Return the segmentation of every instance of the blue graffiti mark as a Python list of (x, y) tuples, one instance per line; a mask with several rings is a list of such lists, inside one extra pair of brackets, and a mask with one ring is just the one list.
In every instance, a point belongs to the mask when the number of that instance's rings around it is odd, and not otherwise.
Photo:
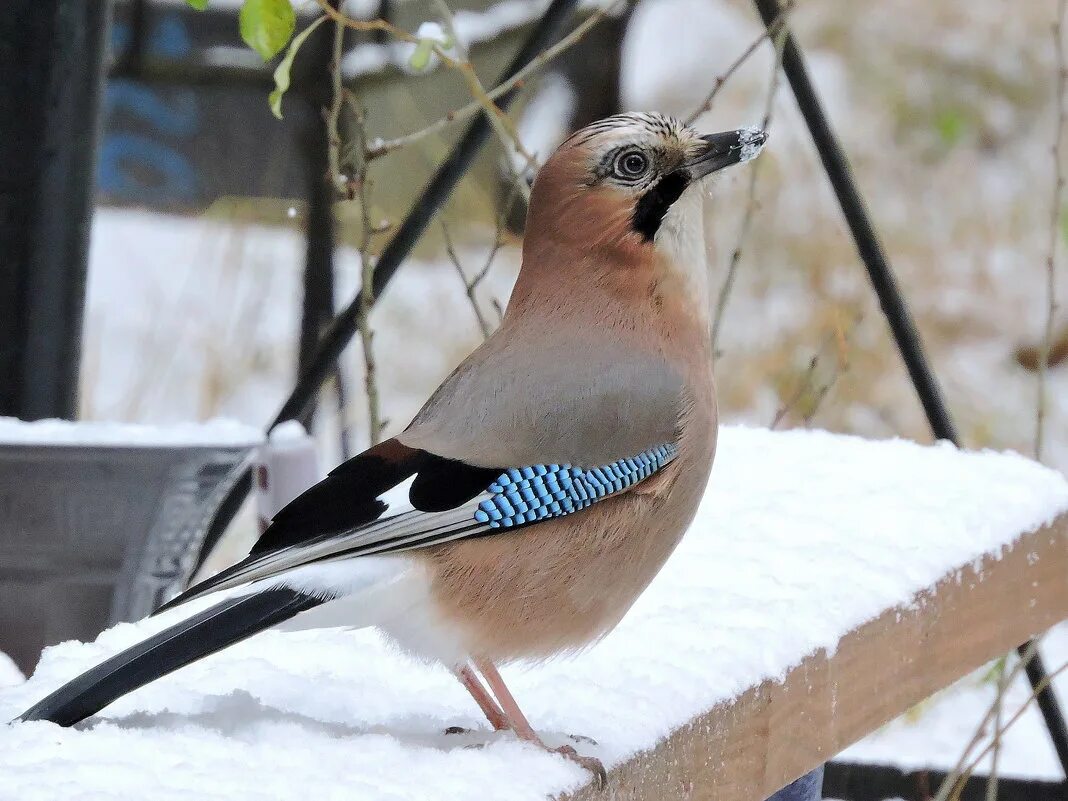
[[(191, 90), (173, 89), (164, 94), (148, 86), (127, 80), (115, 80), (108, 83), (105, 98), (105, 109), (110, 121), (119, 113), (125, 113), (146, 124), (151, 132), (144, 134), (113, 129), (104, 135), (98, 166), (98, 185), (104, 193), (136, 201), (193, 201), (196, 196), (198, 182), (194, 165), (173, 145), (193, 138), (199, 129), (199, 108), (196, 94)], [(152, 30), (145, 48), (150, 55), (178, 59), (192, 53), (193, 44), (180, 13), (170, 12), (163, 15)], [(111, 45), (114, 52), (122, 52), (130, 46), (133, 32), (129, 24), (119, 24), (112, 27)]]
[(144, 202), (172, 200), (193, 201), (196, 196), (195, 172), (191, 163), (181, 154), (165, 145), (140, 136), (122, 133), (116, 133), (106, 139), (102, 145), (100, 157), (101, 183), (109, 186), (108, 191), (130, 200)]
[(172, 98), (165, 100), (154, 90), (147, 86), (126, 80), (115, 80), (109, 85), (105, 102), (106, 113), (111, 114), (124, 110), (148, 123), (157, 131), (179, 138), (191, 138), (198, 129), (197, 98), (189, 90), (174, 92)]
[(162, 17), (154, 33), (150, 46), (152, 54), (175, 59), (187, 56), (192, 50), (192, 42), (188, 34), (185, 24), (180, 16), (172, 12)]

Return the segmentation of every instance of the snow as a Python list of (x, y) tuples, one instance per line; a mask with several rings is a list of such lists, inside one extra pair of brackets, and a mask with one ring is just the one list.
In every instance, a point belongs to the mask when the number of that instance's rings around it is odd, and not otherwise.
[(247, 446), (261, 443), (264, 438), (263, 432), (246, 424), (222, 418), (202, 423), (178, 423), (158, 426), (139, 424), (111, 422), (74, 422), (52, 419), (30, 422), (0, 416), (0, 445), (97, 446), (156, 447), (231, 446)]
[[(613, 633), (577, 657), (506, 668), (506, 678), (536, 727), (556, 743), (569, 733), (591, 736), (600, 744), (580, 746), (612, 765), (655, 743), (695, 715), (767, 678), (777, 678), (818, 649), (833, 651), (843, 634), (893, 606), (907, 606), (917, 592), (986, 554), (999, 554), (1020, 535), (1068, 511), (1068, 480), (1014, 453), (962, 452), (946, 444), (925, 447), (904, 440), (872, 441), (815, 431), (769, 432), (761, 429), (726, 427), (708, 493), (693, 527), (655, 581)], [(82, 729), (65, 730), (42, 722), (0, 728), (0, 768), (6, 797), (29, 801), (67, 797), (113, 801), (151, 796), (157, 800), (246, 798), (482, 799), (490, 786), (495, 799), (537, 799), (573, 789), (588, 779), (582, 769), (502, 735), (488, 735), (462, 688), (443, 670), (408, 661), (372, 631), (265, 633), (123, 698)], [(48, 649), (32, 679), (0, 691), (0, 716), (12, 717), (58, 684), (175, 619), (168, 616), (115, 627), (90, 644), (70, 642)], [(1052, 757), (1035, 746), (1003, 755), (1003, 771), (1042, 770)], [(454, 724), (478, 730), (467, 735), (440, 734)]]
[(25, 679), (22, 673), (11, 658), (0, 651), (0, 687), (7, 687), (16, 685), (22, 683)]
[(766, 134), (759, 128), (750, 126), (741, 130), (739, 140), (742, 145), (740, 159), (740, 163), (745, 163), (755, 158), (763, 150), (766, 138)]
[(302, 443), (307, 440), (308, 434), (305, 428), (299, 421), (294, 420), (290, 420), (282, 423), (277, 426), (270, 432), (269, 441), (271, 445), (288, 445)]

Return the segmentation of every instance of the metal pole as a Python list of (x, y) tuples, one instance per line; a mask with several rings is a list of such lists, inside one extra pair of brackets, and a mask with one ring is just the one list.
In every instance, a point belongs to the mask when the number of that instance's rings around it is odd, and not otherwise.
[[(903, 298), (853, 176), (848, 160), (823, 110), (822, 105), (809, 77), (803, 56), (788, 27), (783, 27), (786, 34), (783, 51), (782, 66), (808, 128), (882, 308), (935, 437), (959, 444), (959, 438), (945, 403), (938, 383), (928, 364), (915, 323)], [(1034, 657), (1027, 665), (1027, 673), (1063, 769), (1068, 776), (1068, 728), (1036, 649)], [(769, 30), (783, 10), (778, 0), (754, 0), (757, 9)], [(1029, 641), (1018, 648), (1017, 652), (1022, 658), (1032, 645)]]
[[(374, 281), (374, 297), (378, 297), (471, 165), (491, 133), (490, 125), (484, 113), (480, 113), (470, 125), (431, 179), (377, 260)], [(321, 339), (318, 350), (268, 430), (287, 420), (300, 419), (313, 402), (322, 384), (330, 374), (339, 356), (356, 332), (356, 314), (360, 301), (358, 295), (334, 320)], [(501, 84), (521, 69), (554, 41), (577, 4), (577, 0), (553, 0), (499, 80)], [(224, 502), (221, 510), (212, 521), (194, 571), (199, 568), (240, 507), (252, 486), (250, 473), (246, 472)], [(518, 94), (518, 89), (502, 94), (496, 102), (499, 107), (506, 110)]]
[[(333, 208), (336, 193), (329, 180), (329, 151), (328, 134), (324, 113), (331, 101), (329, 92), (334, 30), (332, 25), (326, 25), (313, 33), (309, 41), (304, 44), (298, 64), (297, 84), (304, 107), (305, 122), (302, 134), (307, 186), (306, 241), (302, 312), (298, 349), (297, 376), (305, 373), (317, 350), (322, 332), (332, 319), (334, 312), (334, 272), (335, 228)], [(300, 420), (307, 428), (311, 425), (315, 405), (310, 405)], [(335, 380), (341, 381), (339, 374), (335, 371)]]
[(99, 114), (110, 7), (108, 0), (9, 0), (0, 19), (0, 205), (0, 377), (0, 414), (32, 419), (55, 416), (73, 419), (76, 413), (78, 372), (96, 153), (99, 134)]

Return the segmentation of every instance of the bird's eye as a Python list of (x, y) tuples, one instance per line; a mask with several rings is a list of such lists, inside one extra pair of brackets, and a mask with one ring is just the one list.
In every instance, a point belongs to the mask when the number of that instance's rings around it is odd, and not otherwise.
[(633, 179), (638, 177), (645, 173), (648, 168), (648, 160), (645, 155), (637, 151), (626, 151), (618, 156), (615, 163), (615, 172), (618, 177), (625, 179)]

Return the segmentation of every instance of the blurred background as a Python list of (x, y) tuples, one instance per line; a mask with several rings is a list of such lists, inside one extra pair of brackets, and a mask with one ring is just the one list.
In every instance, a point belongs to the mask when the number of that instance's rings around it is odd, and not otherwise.
[[(237, 37), (239, 0), (213, 0), (200, 12), (182, 0), (116, 0), (107, 37), (102, 129), (97, 152), (76, 410), (80, 419), (162, 424), (227, 416), (261, 428), (269, 424), (294, 383), (311, 331), (352, 298), (362, 283), (361, 264), (383, 246), (464, 127), (453, 123), (370, 161), (346, 149), (358, 138), (362, 152), (423, 128), (472, 101), (461, 73), (432, 60), (426, 69), (413, 69), (413, 47), (380, 32), (351, 32), (342, 45), (341, 74), (354, 99), (340, 113), (341, 184), (331, 194), (322, 109), (330, 105), (328, 25), (302, 45), (278, 121), (268, 105), (273, 69)], [(790, 7), (789, 23), (806, 52), (812, 76), (848, 155), (967, 447), (1035, 451), (1037, 371), (1046, 323), (1050, 246), (1063, 248), (1068, 220), (1054, 195), (1057, 100), (1056, 2), (800, 0)], [(789, 88), (775, 76), (776, 48), (767, 39), (737, 65), (765, 28), (748, 0), (644, 0), (615, 6), (589, 33), (526, 82), (511, 115), (518, 139), (536, 163), (577, 126), (620, 110), (643, 109), (691, 117), (703, 132), (767, 123), (770, 143), (752, 171), (728, 171), (718, 180), (709, 214), (714, 288), (733, 280), (718, 306), (717, 382), (724, 421), (776, 427), (812, 426), (878, 438), (932, 436)], [(523, 200), (512, 184), (533, 170), (515, 145), (492, 140), (370, 313), (378, 404), (386, 437), (400, 431), (440, 380), (495, 327), (519, 265)], [(913, 767), (955, 760), (997, 687), (986, 670), (850, 751), (852, 758)], [(488, 89), (545, 6), (535, 0), (469, 1), (453, 5), (456, 31)], [(364, 347), (346, 349), (337, 378), (324, 390), (312, 428), (327, 467), (368, 445), (370, 434)], [(1057, 270), (1042, 459), (1068, 473), (1068, 276)], [(1040, 779), (1062, 776), (1040, 720), (1032, 710), (1005, 747), (1003, 770)], [(405, 32), (442, 21), (438, 6), (423, 0), (389, 1), (381, 7), (346, 3), (345, 12), (363, 18), (384, 15)], [(255, 535), (255, 520), (245, 514), (219, 560), (237, 558)], [(1045, 640), (1048, 663), (1068, 660), (1068, 633), (1063, 626)], [(296, 4), (298, 31), (322, 13), (311, 0)], [(332, 262), (321, 253), (324, 234), (339, 243)]]
[[(806, 0), (790, 15), (824, 101), (844, 142), (966, 442), (970, 447), (1032, 449), (1036, 395), (1035, 365), (1045, 317), (1054, 122), (1052, 4), (886, 2), (877, 4)], [(262, 73), (247, 84), (180, 86), (116, 77), (135, 70), (116, 66), (107, 84), (90, 255), (79, 412), (86, 419), (162, 422), (226, 415), (261, 425), (269, 420), (294, 379), (301, 308), (308, 193), (308, 111), (291, 98), (283, 121), (271, 118)], [(807, 424), (871, 436), (930, 437), (791, 95), (780, 85), (773, 104), (771, 144), (760, 162), (753, 215), (721, 326), (718, 378), (724, 418), (767, 425), (800, 392), (781, 425)], [(762, 28), (744, 0), (645, 0), (577, 45), (527, 89), (515, 117), (526, 149), (543, 156), (575, 126), (618, 109), (655, 109), (686, 117)], [(481, 338), (479, 326), (455, 267), (444, 252), (440, 225), (433, 226), (373, 312), (381, 401), (391, 434), (402, 428), (432, 388)], [(387, 138), (418, 129), (470, 100), (464, 83), (448, 69), (413, 76), (378, 43), (351, 46), (344, 60), (364, 106), (369, 136)], [(235, 62), (258, 74), (257, 56), (235, 39), (234, 9), (222, 0), (199, 14), (181, 2), (143, 4), (144, 53), (155, 61)], [(444, 212), (464, 270), (474, 278), (496, 237), (495, 217), (507, 199), (503, 148), (493, 141)], [(457, 134), (454, 126), (371, 163), (368, 179), (371, 214), (377, 222), (397, 223)], [(709, 131), (760, 123), (775, 55), (767, 43), (728, 80), (696, 126)], [(1068, 322), (1061, 315), (1051, 361), (1047, 462), (1068, 470)], [(712, 218), (716, 272), (727, 272), (747, 203), (748, 175), (727, 172), (718, 184)], [(493, 9), (471, 49), (481, 72), (498, 73), (531, 18), (504, 2)], [(340, 304), (359, 284), (357, 208), (338, 208), (337, 298)], [(491, 324), (495, 302), (504, 303), (518, 264), (518, 240), (511, 230), (476, 296)], [(131, 43), (134, 5), (119, 2), (110, 37), (115, 65)], [(366, 442), (366, 406), (354, 396), (343, 417), (354, 448)], [(395, 9), (402, 28), (435, 15), (423, 3), (407, 2)], [(363, 362), (356, 346), (344, 359), (358, 391)], [(1061, 270), (1057, 297), (1064, 308), (1066, 283)]]

